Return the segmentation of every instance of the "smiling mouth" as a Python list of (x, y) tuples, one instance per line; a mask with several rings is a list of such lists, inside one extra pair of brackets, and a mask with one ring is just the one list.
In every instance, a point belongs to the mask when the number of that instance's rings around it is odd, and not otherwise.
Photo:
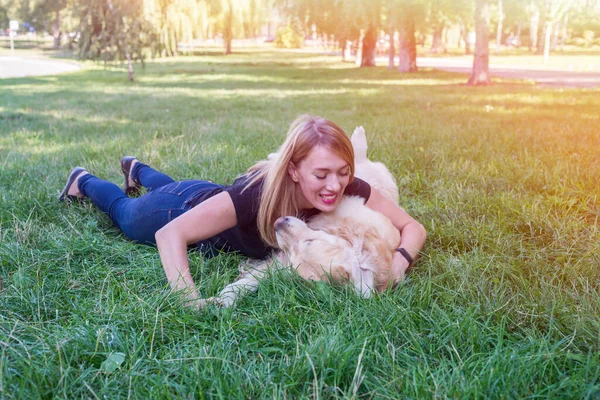
[(319, 195), (324, 203), (327, 204), (334, 204), (338, 196), (337, 194), (330, 195), (326, 195), (320, 194), (322, 195)]

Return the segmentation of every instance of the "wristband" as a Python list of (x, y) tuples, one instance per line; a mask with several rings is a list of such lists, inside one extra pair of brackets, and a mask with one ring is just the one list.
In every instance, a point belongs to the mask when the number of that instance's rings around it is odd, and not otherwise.
[(410, 267), (413, 264), (414, 260), (412, 256), (408, 253), (408, 251), (401, 247), (394, 250), (398, 252), (408, 261)]

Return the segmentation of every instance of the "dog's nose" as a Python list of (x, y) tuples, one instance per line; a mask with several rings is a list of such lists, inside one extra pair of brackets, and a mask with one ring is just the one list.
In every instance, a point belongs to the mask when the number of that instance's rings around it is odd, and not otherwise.
[(288, 225), (289, 223), (290, 218), (287, 216), (282, 216), (284, 217), (280, 217), (275, 221), (274, 226), (275, 230), (281, 229), (284, 226)]

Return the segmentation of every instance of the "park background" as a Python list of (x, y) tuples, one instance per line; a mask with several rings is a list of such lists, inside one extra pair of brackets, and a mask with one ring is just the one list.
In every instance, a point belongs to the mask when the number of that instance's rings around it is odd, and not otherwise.
[[(597, 398), (600, 394), (600, 251), (599, 88), (539, 85), (532, 81), (490, 78), (466, 85), (470, 75), (419, 67), (416, 56), (444, 58), (485, 56), (493, 62), (598, 73), (598, 5), (588, 1), (469, 2), (433, 1), (140, 2), (110, 1), (0, 1), (0, 28), (10, 20), (33, 21), (28, 15), (43, 15), (14, 36), (14, 56), (79, 62), (79, 73), (0, 80), (0, 398)], [(321, 115), (339, 123), (348, 133), (361, 124), (367, 131), (370, 158), (387, 163), (399, 183), (401, 205), (427, 227), (429, 238), (420, 260), (404, 284), (368, 300), (358, 298), (350, 287), (310, 283), (284, 272), (269, 276), (256, 294), (244, 298), (234, 309), (189, 310), (168, 287), (155, 249), (130, 243), (89, 203), (66, 205), (55, 200), (72, 166), (83, 165), (96, 175), (121, 184), (119, 158), (130, 153), (177, 178), (207, 178), (226, 184), (278, 147), (290, 122), (301, 112)], [(239, 257), (223, 254), (209, 261), (190, 251), (192, 273), (202, 296), (210, 296), (236, 277)], [(363, 55), (369, 28), (377, 31), (372, 67)], [(468, 33), (476, 31), (476, 21), (483, 22), (489, 41), (469, 42)], [(251, 9), (265, 11), (255, 28), (246, 28)], [(1, 56), (11, 55), (8, 37), (2, 37)], [(415, 22), (413, 36), (406, 34), (407, 17)], [(537, 17), (538, 39), (534, 46), (531, 31)], [(435, 45), (439, 22), (443, 25), (440, 47)], [(390, 48), (394, 47), (394, 66), (388, 65)], [(274, 14), (278, 26), (264, 27)], [(147, 5), (164, 6), (146, 15)], [(332, 23), (333, 14), (351, 16)], [(336, 29), (350, 32), (344, 41)], [(460, 42), (461, 25), (468, 36)]]

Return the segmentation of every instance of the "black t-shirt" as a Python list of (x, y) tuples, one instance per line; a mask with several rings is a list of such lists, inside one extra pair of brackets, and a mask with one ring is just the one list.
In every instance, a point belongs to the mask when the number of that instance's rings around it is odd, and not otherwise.
[[(262, 259), (267, 257), (274, 249), (264, 243), (260, 236), (257, 223), (259, 206), (262, 190), (262, 180), (257, 181), (245, 190), (250, 178), (246, 175), (241, 175), (232, 185), (223, 187), (221, 190), (203, 194), (192, 202), (194, 206), (222, 191), (228, 192), (232, 200), (236, 213), (237, 225), (213, 237), (195, 244), (206, 255), (214, 255), (215, 251), (238, 252), (249, 257)], [(371, 193), (370, 184), (356, 177), (346, 188), (344, 194), (363, 197), (367, 202)], [(298, 217), (305, 220), (319, 213), (318, 209), (306, 210)]]

